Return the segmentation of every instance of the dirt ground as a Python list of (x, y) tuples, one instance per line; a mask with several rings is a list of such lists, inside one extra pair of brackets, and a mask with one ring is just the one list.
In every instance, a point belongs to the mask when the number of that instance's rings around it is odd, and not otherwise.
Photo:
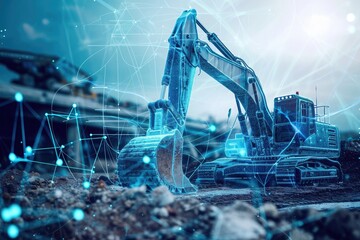
[[(1, 206), (2, 210), (1, 229), (1, 239), (8, 239), (11, 235), (18, 239), (157, 239), (348, 239), (360, 239), (360, 212), (356, 204), (360, 201), (360, 182), (354, 178), (340, 185), (297, 187), (281, 187), (242, 189), (221, 188), (200, 190), (196, 193), (175, 196), (162, 186), (150, 192), (144, 187), (132, 189), (122, 188), (116, 184), (116, 176), (94, 175), (88, 189), (83, 188), (81, 174), (71, 177), (57, 177), (53, 180), (35, 172), (27, 173), (16, 168), (4, 173), (1, 177)], [(324, 205), (324, 203), (338, 203), (339, 208), (325, 207), (320, 211), (310, 207), (298, 208), (307, 204)], [(22, 212), (7, 219), (3, 215), (19, 206)], [(341, 208), (343, 202), (349, 202), (352, 207)], [(11, 230), (15, 227), (19, 231), (14, 236)]]

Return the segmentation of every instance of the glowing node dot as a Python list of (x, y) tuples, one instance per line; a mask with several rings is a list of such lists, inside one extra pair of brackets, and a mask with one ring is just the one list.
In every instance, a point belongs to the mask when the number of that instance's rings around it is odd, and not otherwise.
[(145, 155), (143, 158), (143, 162), (146, 164), (149, 164), (151, 160), (149, 156)]
[(18, 92), (15, 94), (15, 100), (18, 102), (22, 102), (23, 101), (23, 97), (22, 93)]
[(216, 130), (216, 126), (212, 124), (212, 125), (209, 126), (209, 131), (211, 132), (215, 132)]
[(346, 20), (349, 22), (354, 22), (356, 18), (356, 16), (352, 13), (348, 13), (346, 16)]
[(75, 103), (71, 106), (74, 108), (78, 107), (77, 106)]
[(90, 188), (90, 182), (86, 181), (84, 182), (83, 183), (83, 187), (86, 189)]
[(67, 120), (70, 120), (69, 116), (68, 118), (67, 116)]
[(3, 208), (5, 209), (2, 209), (1, 214), (1, 218), (2, 216), (3, 221), (7, 222), (11, 221), (12, 217), (10, 212), (7, 208)]
[(10, 161), (12, 162), (16, 160), (17, 158), (17, 157), (14, 153), (10, 153), (9, 156), (8, 155)]
[(92, 135), (94, 134), (90, 133), (90, 137), (94, 136)]
[(83, 210), (79, 209), (75, 209), (73, 212), (73, 217), (76, 221), (80, 221), (84, 219), (84, 214)]
[(33, 150), (32, 149), (30, 146), (27, 146), (25, 150), (27, 152), (25, 153), (31, 154)]
[(14, 226), (13, 224), (9, 226), (7, 230), (7, 233), (10, 238), (17, 238), (19, 234), (19, 229), (15, 224)]
[(103, 136), (103, 139), (107, 139), (107, 136)]
[(22, 211), (21, 207), (17, 204), (13, 204), (7, 208), (2, 209), (1, 214), (1, 218), (2, 216), (3, 221), (8, 222), (21, 216)]
[(63, 160), (61, 159), (57, 159), (56, 164), (58, 166), (62, 166), (63, 164)]
[(45, 113), (46, 118), (48, 115), (48, 113)]
[(61, 145), (61, 149), (64, 149), (66, 147), (63, 145)]
[(21, 207), (17, 204), (12, 204), (9, 208), (10, 211), (14, 219), (15, 218), (20, 217), (22, 212), (22, 211)]

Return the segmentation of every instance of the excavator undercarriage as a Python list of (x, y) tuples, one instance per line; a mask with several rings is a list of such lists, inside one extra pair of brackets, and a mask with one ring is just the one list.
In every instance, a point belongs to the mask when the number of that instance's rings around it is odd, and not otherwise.
[(253, 182), (250, 180), (256, 180), (257, 184), (261, 186), (270, 186), (274, 185), (285, 186), (290, 186), (309, 185), (321, 183), (337, 182), (341, 182), (342, 178), (342, 173), (340, 164), (336, 161), (324, 158), (294, 157), (273, 156), (267, 159), (263, 157), (253, 161), (249, 159), (233, 159), (225, 158), (216, 160), (202, 165), (198, 170), (197, 185), (204, 187), (223, 186), (242, 186), (249, 187)]

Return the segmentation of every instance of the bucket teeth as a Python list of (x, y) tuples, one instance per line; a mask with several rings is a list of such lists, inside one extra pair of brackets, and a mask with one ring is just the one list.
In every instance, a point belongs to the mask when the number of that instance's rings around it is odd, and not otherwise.
[(182, 168), (182, 144), (183, 140), (179, 131), (175, 130), (169, 134), (140, 137), (132, 139), (120, 152), (118, 160), (118, 172), (120, 181), (124, 187), (133, 187), (142, 185), (146, 185), (151, 189), (155, 188), (161, 185), (166, 185), (173, 192), (178, 192), (180, 193), (194, 191), (196, 190), (189, 180), (184, 174)]

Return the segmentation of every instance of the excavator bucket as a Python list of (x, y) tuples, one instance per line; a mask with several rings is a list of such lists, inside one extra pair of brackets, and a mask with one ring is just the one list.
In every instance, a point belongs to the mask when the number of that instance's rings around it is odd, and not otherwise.
[(134, 187), (144, 185), (152, 189), (161, 185), (166, 185), (173, 193), (180, 193), (196, 191), (196, 189), (190, 182), (183, 172), (182, 165), (182, 160), (183, 138), (178, 130), (173, 130), (167, 134), (151, 135), (141, 137), (137, 137), (131, 140), (120, 152), (118, 162), (118, 172), (120, 180), (123, 186), (130, 187)]

